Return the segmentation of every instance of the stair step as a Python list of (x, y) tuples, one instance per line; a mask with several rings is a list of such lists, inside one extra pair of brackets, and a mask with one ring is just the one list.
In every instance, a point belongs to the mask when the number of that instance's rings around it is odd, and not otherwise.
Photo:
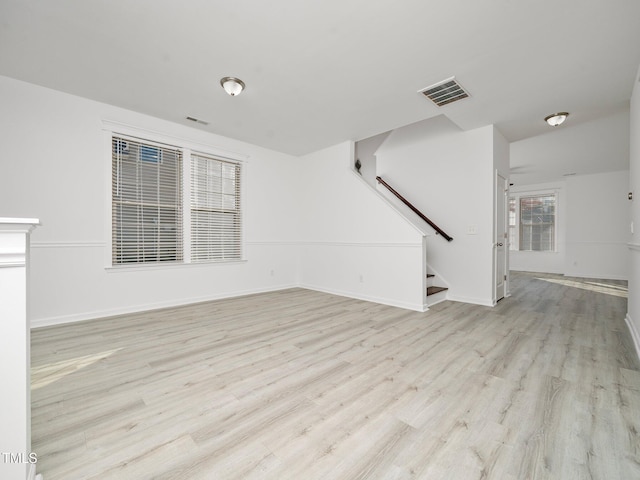
[(427, 296), (433, 295), (440, 292), (448, 290), (448, 288), (444, 287), (432, 286), (427, 288)]

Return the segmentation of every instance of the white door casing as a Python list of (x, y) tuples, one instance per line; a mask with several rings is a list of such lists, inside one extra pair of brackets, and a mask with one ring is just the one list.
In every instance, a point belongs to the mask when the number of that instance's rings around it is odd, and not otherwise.
[(507, 222), (508, 186), (508, 180), (496, 172), (495, 193), (495, 200), (494, 223), (495, 227), (494, 240), (494, 264), (495, 294), (494, 299), (496, 303), (506, 295), (507, 270), (508, 266), (507, 257), (508, 250), (507, 245), (508, 241)]

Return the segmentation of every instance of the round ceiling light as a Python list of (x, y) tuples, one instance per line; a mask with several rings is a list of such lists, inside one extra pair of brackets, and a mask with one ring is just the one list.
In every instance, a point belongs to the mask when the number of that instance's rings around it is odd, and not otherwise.
[(567, 118), (569, 114), (568, 112), (559, 112), (545, 117), (545, 121), (551, 126), (555, 127), (561, 125)]
[(225, 77), (220, 80), (220, 84), (224, 89), (230, 96), (235, 96), (240, 94), (244, 90), (245, 86), (244, 82), (238, 78), (232, 77)]

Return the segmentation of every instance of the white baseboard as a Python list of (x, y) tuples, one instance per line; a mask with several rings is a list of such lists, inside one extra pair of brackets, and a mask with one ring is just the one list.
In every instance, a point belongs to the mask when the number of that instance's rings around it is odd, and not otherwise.
[(448, 300), (453, 301), (478, 305), (492, 307), (496, 304), (492, 300), (480, 299), (468, 297), (453, 295), (449, 293), (447, 297)]
[(331, 289), (312, 285), (288, 284), (256, 289), (239, 291), (196, 297), (145, 304), (141, 304), (119, 308), (101, 310), (68, 315), (35, 319), (31, 321), (31, 330), (45, 327), (98, 319), (102, 318), (136, 313), (180, 306), (248, 295), (284, 290), (292, 288), (301, 288), (367, 301), (420, 312), (428, 311), (428, 304), (415, 304), (407, 302), (400, 302), (390, 299)]
[(634, 323), (629, 314), (627, 313), (626, 318), (625, 316), (625, 321), (630, 331), (635, 347), (637, 356), (640, 360), (640, 332), (636, 328)]
[(27, 475), (27, 480), (43, 480), (43, 478), (42, 474), (36, 474), (36, 464), (31, 464), (30, 463), (29, 468)]
[(406, 302), (399, 302), (395, 300), (380, 297), (365, 295), (355, 292), (349, 292), (326, 288), (308, 284), (302, 284), (298, 287), (315, 291), (366, 301), (405, 309), (414, 311), (423, 312), (427, 311), (428, 309), (427, 305), (422, 304), (417, 304)]
[(204, 296), (187, 298), (147, 304), (141, 304), (120, 308), (95, 311), (77, 314), (35, 319), (31, 321), (31, 329), (35, 329), (45, 327), (115, 316), (173, 307), (242, 296), (283, 290), (293, 288), (299, 288), (298, 284), (288, 284), (263, 288), (215, 294)]
[(561, 275), (568, 277), (571, 277), (590, 280), (607, 280), (628, 281), (628, 276), (623, 276), (615, 274), (606, 274), (600, 273), (586, 274), (581, 272), (579, 273), (566, 273), (566, 272)]

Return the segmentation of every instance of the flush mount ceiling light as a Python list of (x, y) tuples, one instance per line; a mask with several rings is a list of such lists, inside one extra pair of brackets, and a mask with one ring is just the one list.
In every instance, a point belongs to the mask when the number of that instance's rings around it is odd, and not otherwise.
[(220, 84), (224, 89), (230, 96), (235, 96), (240, 94), (244, 90), (245, 86), (244, 82), (238, 78), (232, 77), (225, 77), (220, 80)]
[(559, 112), (545, 117), (545, 121), (551, 126), (555, 127), (560, 125), (565, 121), (569, 114), (568, 112)]

